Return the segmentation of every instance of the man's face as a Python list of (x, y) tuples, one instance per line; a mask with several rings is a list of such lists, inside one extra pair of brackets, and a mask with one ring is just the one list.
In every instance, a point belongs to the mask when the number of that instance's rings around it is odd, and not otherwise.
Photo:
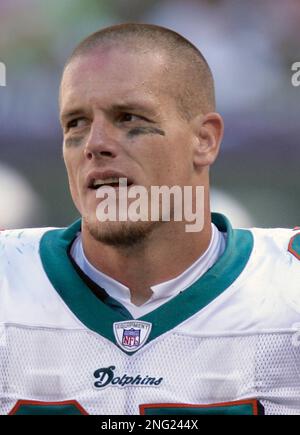
[(161, 222), (99, 222), (96, 216), (96, 208), (100, 201), (96, 196), (96, 190), (92, 183), (96, 180), (126, 177), (129, 184), (145, 186), (148, 190), (152, 186), (196, 185), (196, 181), (193, 166), (192, 144), (195, 137), (188, 121), (183, 120), (178, 111), (175, 99), (170, 93), (168, 83), (172, 72), (165, 68), (165, 58), (163, 54), (155, 54), (148, 52), (136, 53), (119, 49), (98, 48), (88, 54), (74, 59), (67, 67), (63, 77), (61, 89), (61, 117), (64, 136), (64, 158), (67, 169), (72, 198), (91, 234), (97, 239), (109, 243), (126, 238), (124, 234), (143, 236), (151, 232), (155, 225), (161, 225)]

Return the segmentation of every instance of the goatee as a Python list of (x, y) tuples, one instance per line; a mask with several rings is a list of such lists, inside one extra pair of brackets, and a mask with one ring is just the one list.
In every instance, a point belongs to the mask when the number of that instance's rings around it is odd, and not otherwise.
[(83, 218), (85, 224), (91, 236), (97, 241), (113, 247), (126, 248), (130, 248), (143, 243), (150, 235), (155, 227), (160, 222), (106, 222), (102, 223), (97, 221), (92, 223), (86, 218)]

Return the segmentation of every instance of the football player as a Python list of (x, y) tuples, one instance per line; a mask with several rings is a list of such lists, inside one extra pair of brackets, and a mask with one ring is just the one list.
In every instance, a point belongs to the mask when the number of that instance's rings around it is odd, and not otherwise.
[[(225, 414), (300, 414), (300, 357), (298, 334), (300, 319), (300, 231), (285, 229), (233, 229), (225, 215), (211, 214), (209, 198), (209, 170), (218, 154), (223, 132), (223, 118), (216, 112), (212, 74), (203, 56), (189, 41), (171, 30), (147, 24), (124, 24), (103, 29), (87, 38), (77, 46), (65, 65), (60, 90), (60, 117), (64, 136), (63, 151), (72, 197), (81, 218), (63, 230), (53, 228), (5, 231), (0, 234), (0, 414), (7, 414)], [(193, 187), (192, 202), (196, 202), (196, 187), (203, 187), (203, 225), (201, 231), (186, 231), (187, 218), (175, 219), (176, 205), (170, 205), (170, 219), (134, 219), (100, 220), (97, 212), (102, 188), (120, 198), (124, 178), (128, 188), (151, 190), (152, 186)], [(124, 207), (119, 203), (116, 210), (124, 212)], [(127, 205), (129, 209), (133, 203), (132, 196)]]

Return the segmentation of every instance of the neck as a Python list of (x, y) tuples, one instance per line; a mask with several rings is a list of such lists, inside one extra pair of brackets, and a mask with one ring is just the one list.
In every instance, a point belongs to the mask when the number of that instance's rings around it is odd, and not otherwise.
[(207, 250), (211, 239), (211, 223), (210, 212), (207, 211), (204, 221), (204, 229), (200, 232), (185, 232), (184, 226), (182, 222), (169, 222), (161, 224), (154, 228), (150, 235), (140, 243), (127, 248), (111, 246), (95, 240), (91, 235), (84, 224), (82, 228), (82, 236), (83, 248), (86, 256), (90, 263), (99, 270), (128, 287), (131, 293), (131, 301), (136, 305), (141, 305), (152, 296), (151, 286), (167, 281), (181, 274)]

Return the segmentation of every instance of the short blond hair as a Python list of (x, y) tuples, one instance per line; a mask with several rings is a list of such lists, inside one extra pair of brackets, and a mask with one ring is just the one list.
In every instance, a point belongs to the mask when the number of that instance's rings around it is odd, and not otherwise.
[(147, 50), (160, 51), (166, 54), (166, 61), (169, 73), (165, 80), (169, 80), (170, 84), (168, 90), (174, 98), (180, 113), (184, 118), (189, 119), (199, 113), (206, 113), (215, 110), (215, 97), (213, 76), (209, 66), (206, 60), (200, 51), (190, 42), (185, 38), (172, 30), (159, 26), (155, 25), (136, 23), (127, 23), (113, 26), (102, 29), (92, 34), (79, 43), (75, 48), (65, 64), (65, 68), (74, 59), (86, 54), (102, 45), (117, 46), (124, 46), (136, 52)]

